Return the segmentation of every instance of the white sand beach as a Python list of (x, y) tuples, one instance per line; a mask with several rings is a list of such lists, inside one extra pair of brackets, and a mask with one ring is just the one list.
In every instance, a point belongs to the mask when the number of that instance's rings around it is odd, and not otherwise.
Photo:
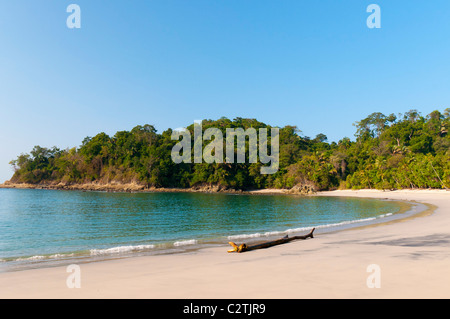
[[(321, 193), (317, 196), (353, 196), (414, 201), (433, 205), (434, 210), (431, 215), (412, 218), (397, 222), (324, 234), (317, 234), (313, 239), (301, 240), (269, 248), (243, 253), (227, 253), (229, 246), (202, 249), (194, 252), (178, 254), (127, 258), (116, 260), (80, 264), (80, 288), (68, 288), (66, 281), (69, 275), (65, 267), (57, 267), (0, 273), (0, 298), (231, 298), (235, 299), (246, 298), (450, 298), (450, 191), (440, 190), (414, 190), (384, 191), (366, 190), (354, 191), (346, 190)], [(370, 288), (367, 281), (377, 274), (377, 282), (381, 286)], [(368, 272), (368, 265), (378, 265), (379, 272)]]

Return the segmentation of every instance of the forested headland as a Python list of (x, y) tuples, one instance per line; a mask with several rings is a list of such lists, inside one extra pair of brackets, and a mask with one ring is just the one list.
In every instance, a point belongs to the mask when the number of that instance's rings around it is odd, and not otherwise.
[[(355, 124), (355, 138), (344, 137), (337, 142), (329, 142), (323, 133), (313, 137), (304, 136), (298, 127), (292, 126), (279, 127), (279, 170), (274, 174), (266, 175), (260, 174), (261, 163), (174, 163), (171, 157), (172, 148), (178, 141), (171, 139), (172, 128), (160, 133), (151, 125), (136, 126), (129, 131), (119, 131), (112, 136), (102, 133), (84, 139), (80, 146), (69, 149), (50, 148), (35, 146), (29, 154), (22, 154), (10, 162), (15, 172), (9, 183), (41, 185), (67, 185), (93, 183), (103, 184), (114, 183), (136, 183), (144, 187), (163, 188), (190, 188), (202, 185), (215, 185), (222, 189), (238, 189), (242, 190), (271, 188), (290, 189), (294, 187), (307, 187), (316, 191), (338, 189), (357, 189), (450, 188), (450, 108), (441, 112), (436, 110), (426, 116), (414, 109), (402, 114), (391, 114), (373, 113)], [(203, 120), (201, 129), (218, 128), (225, 134), (226, 128), (271, 128), (271, 126), (253, 119), (239, 118), (232, 119), (222, 118), (216, 120)], [(193, 124), (186, 129), (193, 133)]]

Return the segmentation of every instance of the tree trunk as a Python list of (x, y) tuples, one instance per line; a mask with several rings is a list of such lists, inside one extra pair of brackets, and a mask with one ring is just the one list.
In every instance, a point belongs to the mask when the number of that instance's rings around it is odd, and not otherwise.
[(238, 252), (238, 253), (259, 249), (266, 248), (290, 242), (291, 241), (301, 239), (303, 240), (309, 238), (313, 238), (313, 233), (315, 229), (314, 227), (307, 235), (290, 237), (289, 238), (287, 234), (285, 237), (272, 241), (262, 243), (250, 246), (248, 246), (244, 243), (239, 245), (239, 246), (232, 242), (228, 243), (234, 248), (232, 249), (227, 251), (230, 252)]

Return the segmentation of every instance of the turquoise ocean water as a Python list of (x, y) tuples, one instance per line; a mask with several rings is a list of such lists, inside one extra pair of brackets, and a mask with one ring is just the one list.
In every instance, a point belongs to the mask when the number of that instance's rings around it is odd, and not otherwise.
[(19, 189), (0, 189), (0, 267), (4, 270), (43, 266), (67, 262), (78, 262), (147, 254), (176, 253), (207, 246), (226, 245), (230, 240), (239, 243), (265, 240), (286, 235), (304, 234), (313, 227), (317, 228), (316, 233), (329, 231), (348, 226), (355, 226), (388, 218), (399, 212), (401, 206), (396, 201), (353, 198), (276, 195), (244, 195), (189, 193), (120, 193)]

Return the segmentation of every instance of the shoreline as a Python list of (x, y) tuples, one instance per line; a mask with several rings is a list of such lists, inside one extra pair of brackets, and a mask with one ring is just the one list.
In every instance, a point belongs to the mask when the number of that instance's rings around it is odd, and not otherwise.
[(277, 240), (286, 235), (292, 237), (315, 228), (315, 234), (321, 234), (349, 230), (359, 228), (379, 226), (388, 223), (399, 222), (405, 219), (414, 218), (425, 213), (432, 212), (433, 209), (427, 208), (428, 204), (422, 205), (418, 203), (411, 203), (403, 201), (393, 200), (399, 207), (398, 211), (394, 213), (382, 214), (372, 217), (350, 220), (345, 220), (340, 222), (307, 226), (303, 226), (298, 228), (287, 228), (284, 230), (272, 230), (268, 229), (264, 232), (236, 234), (234, 235), (223, 235), (205, 240), (195, 238), (179, 241), (156, 244), (135, 245), (127, 244), (105, 248), (94, 248), (78, 251), (72, 251), (56, 252), (38, 255), (16, 257), (12, 257), (4, 259), (0, 259), (0, 267), (3, 261), (5, 266), (3, 270), (0, 268), (0, 273), (5, 272), (13, 272), (27, 270), (60, 266), (65, 266), (75, 263), (81, 264), (95, 262), (117, 259), (132, 258), (140, 256), (151, 256), (173, 254), (177, 254), (197, 251), (209, 247), (228, 247), (227, 241), (233, 241), (250, 245), (273, 240)]
[(64, 184), (60, 183), (48, 184), (38, 184), (14, 183), (7, 181), (0, 185), (0, 189), (36, 189), (59, 190), (93, 191), (114, 192), (134, 192), (138, 193), (161, 192), (184, 193), (220, 193), (243, 194), (300, 194), (304, 195), (311, 194), (315, 194), (316, 192), (300, 190), (296, 188), (292, 189), (276, 189), (272, 188), (264, 189), (245, 190), (228, 188), (223, 187), (219, 185), (212, 185), (206, 184), (195, 186), (188, 188), (154, 187), (149, 187), (135, 182), (127, 183), (95, 183), (73, 184)]
[[(64, 284), (68, 274), (65, 267), (40, 268), (0, 274), (0, 286), (8, 288), (0, 292), (0, 298), (303, 298), (450, 298), (450, 276), (447, 270), (450, 266), (450, 252), (447, 247), (450, 242), (450, 217), (444, 213), (450, 211), (450, 192), (443, 190), (404, 190), (400, 191), (350, 190), (319, 192), (312, 196), (348, 196), (411, 201), (435, 206), (435, 213), (425, 217), (417, 217), (377, 227), (356, 227), (349, 230), (315, 235), (315, 238), (243, 254), (227, 254), (223, 247), (203, 248), (199, 250), (170, 255), (142, 256), (113, 260), (97, 261), (81, 265), (84, 286), (80, 289), (70, 289)], [(382, 270), (382, 289), (369, 289), (366, 284), (367, 273), (366, 266), (373, 263), (379, 264)], [(229, 276), (233, 277), (234, 286), (230, 284)]]
[(265, 188), (263, 189), (249, 189), (247, 190), (228, 188), (219, 185), (209, 184), (204, 184), (187, 188), (165, 187), (148, 187), (137, 182), (123, 183), (114, 182), (108, 183), (98, 183), (68, 184), (58, 183), (38, 184), (16, 183), (6, 181), (0, 185), (0, 189), (36, 189), (59, 190), (91, 191), (112, 192), (120, 192), (127, 193), (131, 192), (140, 193), (159, 192), (182, 193), (220, 193), (243, 194), (265, 194), (272, 195), (276, 194), (297, 195), (317, 195), (326, 194), (332, 192), (381, 192), (386, 193), (398, 191), (410, 192), (423, 191), (429, 191), (448, 192), (450, 195), (450, 189), (427, 188), (382, 190), (374, 189), (340, 189), (324, 191), (315, 191), (305, 188), (294, 187), (290, 189)]

